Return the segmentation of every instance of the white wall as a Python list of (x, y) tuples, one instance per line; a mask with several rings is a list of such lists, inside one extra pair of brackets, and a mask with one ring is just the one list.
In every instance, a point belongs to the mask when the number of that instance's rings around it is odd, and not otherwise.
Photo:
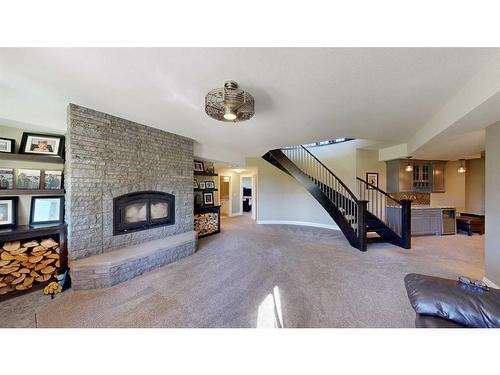
[(466, 165), (466, 177), (465, 196), (466, 212), (480, 214), (484, 214), (485, 208), (485, 158), (475, 159), (467, 160)]
[(247, 164), (258, 168), (257, 189), (258, 193), (257, 206), (257, 222), (260, 223), (272, 222), (307, 223), (336, 227), (335, 223), (314, 198), (293, 178), (280, 170), (261, 158), (248, 158)]
[(379, 154), (378, 150), (373, 150), (357, 149), (356, 152), (356, 176), (366, 180), (366, 172), (374, 172), (379, 174), (379, 188), (385, 191), (386, 189), (386, 163), (378, 160)]
[(485, 175), (485, 212), (486, 216), (485, 221), (486, 226), (485, 229), (485, 277), (497, 285), (500, 285), (500, 168), (499, 164), (500, 160), (500, 122), (498, 122), (486, 128), (486, 152)]
[(431, 205), (441, 206), (442, 205), (450, 205), (456, 207), (458, 212), (464, 212), (466, 207), (465, 202), (465, 184), (466, 174), (456, 172), (460, 165), (460, 161), (450, 161), (445, 164), (445, 193), (431, 193), (430, 201)]

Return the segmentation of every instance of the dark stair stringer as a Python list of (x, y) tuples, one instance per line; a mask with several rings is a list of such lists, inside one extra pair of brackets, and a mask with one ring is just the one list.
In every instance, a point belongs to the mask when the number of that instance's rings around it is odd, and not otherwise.
[[(409, 203), (392, 200), (398, 204), (402, 204), (401, 208), (404, 213), (402, 219), (407, 221), (403, 223), (404, 229), (402, 235), (398, 234), (379, 218), (367, 209), (367, 200), (359, 199), (348, 189), (346, 185), (304, 147), (300, 146), (291, 151), (287, 149), (281, 149), (271, 150), (261, 157), (265, 160), (297, 180), (320, 204), (336, 223), (352, 246), (362, 251), (366, 251), (367, 243), (380, 242), (387, 242), (405, 248), (411, 248), (409, 221)], [(291, 160), (284, 152), (288, 153), (297, 159), (298, 164), (306, 165), (310, 170), (304, 170)], [(319, 175), (324, 180), (326, 174), (328, 182), (321, 181), (313, 175)], [(358, 178), (361, 183), (374, 188), (365, 181)], [(378, 194), (388, 194), (376, 188)], [(376, 233), (376, 237), (368, 235)]]

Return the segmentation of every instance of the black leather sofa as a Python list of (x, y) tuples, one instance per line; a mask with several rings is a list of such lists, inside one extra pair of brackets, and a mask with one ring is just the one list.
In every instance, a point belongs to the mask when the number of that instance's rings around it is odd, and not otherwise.
[(458, 281), (417, 274), (409, 274), (404, 278), (405, 285), (410, 302), (416, 313), (415, 327), (420, 328), (500, 328), (500, 290), (494, 289), (484, 290), (479, 287), (463, 284)]

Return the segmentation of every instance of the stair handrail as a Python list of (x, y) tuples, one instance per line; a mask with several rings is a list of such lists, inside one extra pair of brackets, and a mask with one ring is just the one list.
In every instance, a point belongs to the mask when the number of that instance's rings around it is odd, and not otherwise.
[(362, 182), (371, 187), (371, 188), (376, 190), (383, 194), (393, 201), (394, 201), (399, 204), (402, 205), (401, 201), (392, 197), (386, 192), (382, 190), (376, 186), (363, 179), (359, 177), (355, 177), (358, 178), (356, 179)]
[(359, 199), (356, 196), (345, 184), (341, 179), (337, 176), (327, 167), (313, 154), (305, 147), (302, 145), (299, 146), (304, 150), (311, 156), (323, 167), (337, 180), (340, 184), (350, 195), (355, 202), (355, 203), (359, 203)]

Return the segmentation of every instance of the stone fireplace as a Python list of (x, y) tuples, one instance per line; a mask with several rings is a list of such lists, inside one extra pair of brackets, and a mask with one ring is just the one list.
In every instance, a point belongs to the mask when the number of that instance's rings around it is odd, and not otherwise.
[(66, 200), (66, 220), (68, 224), (68, 254), (74, 288), (92, 288), (112, 285), (194, 253), (196, 237), (193, 228), (193, 140), (83, 107), (70, 104), (68, 111), (68, 124), (65, 172)]

